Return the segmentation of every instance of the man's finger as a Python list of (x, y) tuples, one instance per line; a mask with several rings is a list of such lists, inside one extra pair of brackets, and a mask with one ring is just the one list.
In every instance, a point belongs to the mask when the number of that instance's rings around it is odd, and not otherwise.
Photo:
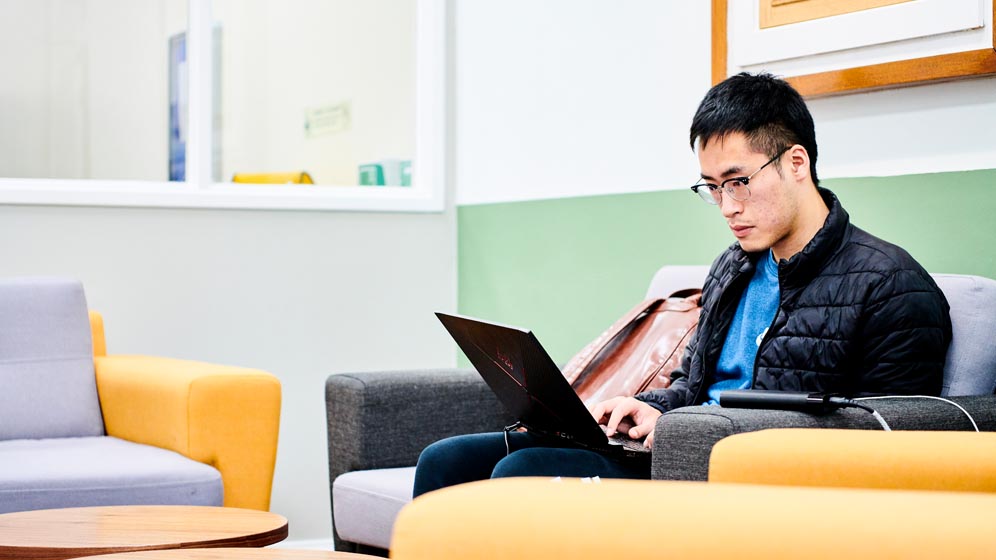
[(639, 439), (643, 437), (653, 431), (654, 425), (653, 423), (644, 421), (646, 422), (635, 426), (629, 430), (628, 434), (631, 439)]
[(623, 400), (625, 401), (620, 402), (612, 409), (610, 417), (606, 425), (607, 429), (607, 435), (611, 436), (615, 435), (618, 426), (621, 421), (632, 413), (632, 407), (630, 405), (629, 399)]
[(592, 415), (594, 416), (597, 422), (601, 423), (602, 419), (610, 412), (611, 412), (616, 405), (622, 398), (617, 397), (602, 401), (596, 404), (591, 410)]
[(597, 422), (600, 422), (605, 413), (605, 402), (601, 402), (596, 405), (591, 409), (591, 413), (594, 418)]

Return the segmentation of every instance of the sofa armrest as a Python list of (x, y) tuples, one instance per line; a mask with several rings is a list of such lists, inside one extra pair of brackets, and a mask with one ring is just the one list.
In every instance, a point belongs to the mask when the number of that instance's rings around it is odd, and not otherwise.
[(277, 448), (281, 400), (281, 385), (276, 377), (264, 371), (174, 359), (145, 356), (114, 355), (95, 358), (96, 381), (107, 435), (171, 450), (216, 468), (224, 480), (224, 506), (268, 510)]
[(441, 369), (432, 370), (332, 374), (326, 380), (326, 397), (330, 482), (343, 473), (358, 470), (414, 466), (423, 448), (434, 441), (455, 435), (499, 430), (511, 422), (493, 393), (473, 369)]
[[(708, 476), (709, 458), (713, 445), (723, 438), (734, 434), (772, 428), (827, 428), (881, 430), (881, 426), (869, 412), (858, 409), (845, 409), (822, 415), (788, 411), (725, 408), (716, 406), (697, 406), (677, 409), (661, 416), (656, 424), (651, 477), (660, 480), (706, 480)], [(894, 430), (973, 430), (972, 425), (963, 412), (949, 403), (927, 398), (892, 398), (884, 400), (871, 400), (863, 402), (877, 410)], [(950, 399), (968, 410), (983, 431), (996, 431), (996, 396), (951, 397)]]

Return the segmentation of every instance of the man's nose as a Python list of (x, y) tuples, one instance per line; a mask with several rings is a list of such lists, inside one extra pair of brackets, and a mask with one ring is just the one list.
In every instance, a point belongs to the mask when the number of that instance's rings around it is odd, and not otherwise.
[(724, 192), (720, 202), (720, 207), (722, 215), (726, 218), (729, 219), (742, 212), (743, 207), (743, 203), (734, 199)]

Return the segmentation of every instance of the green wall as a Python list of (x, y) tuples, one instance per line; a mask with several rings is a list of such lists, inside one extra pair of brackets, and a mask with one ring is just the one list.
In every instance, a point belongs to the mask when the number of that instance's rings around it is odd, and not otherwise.
[[(653, 274), (663, 264), (709, 264), (733, 239), (717, 209), (704, 204), (688, 190), (464, 206), (458, 208), (458, 306), (461, 313), (530, 328), (558, 362), (567, 359), (642, 298)], [(874, 178), (829, 179), (822, 183), (837, 194), (857, 226), (907, 249), (928, 271), (975, 274), (996, 278), (996, 169), (990, 170)]]

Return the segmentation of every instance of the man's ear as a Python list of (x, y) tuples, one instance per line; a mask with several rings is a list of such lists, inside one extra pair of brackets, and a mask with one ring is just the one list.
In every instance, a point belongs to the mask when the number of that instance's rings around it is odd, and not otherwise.
[(792, 175), (795, 180), (800, 181), (810, 176), (810, 162), (808, 152), (802, 145), (796, 144), (791, 147), (788, 152), (790, 157), (789, 168)]

